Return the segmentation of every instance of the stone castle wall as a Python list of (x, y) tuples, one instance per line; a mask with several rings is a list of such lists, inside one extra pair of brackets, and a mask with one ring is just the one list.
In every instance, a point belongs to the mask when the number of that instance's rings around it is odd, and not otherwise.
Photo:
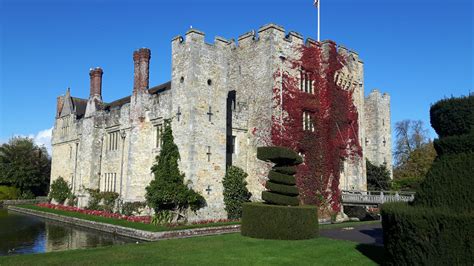
[[(157, 143), (157, 130), (165, 119), (172, 119), (173, 134), (181, 156), (180, 169), (185, 175), (185, 182), (206, 198), (207, 206), (190, 216), (190, 220), (225, 218), (222, 181), (227, 163), (239, 166), (248, 173), (248, 188), (252, 194), (252, 200), (259, 200), (266, 180), (268, 165), (256, 159), (256, 147), (269, 144), (272, 115), (280, 115), (273, 99), (273, 88), (279, 85), (279, 80), (273, 75), (281, 69), (298, 78), (298, 71), (291, 67), (291, 61), (300, 57), (300, 45), (315, 45), (310, 39), (305, 42), (302, 36), (295, 32), (286, 33), (284, 29), (276, 25), (269, 24), (239, 37), (237, 42), (216, 36), (213, 44), (205, 43), (205, 34), (191, 28), (184, 37), (178, 36), (172, 40), (172, 71), (171, 82), (158, 92), (148, 88), (148, 70), (149, 50), (141, 49), (134, 53), (135, 77), (133, 93), (127, 101), (122, 99), (110, 104), (101, 102), (101, 85), (97, 79), (102, 77), (102, 72), (95, 69), (91, 70), (91, 94), (86, 110), (82, 117), (78, 117), (78, 105), (68, 93), (58, 99), (58, 110), (52, 140), (53, 145), (51, 183), (60, 175), (71, 183), (82, 207), (87, 205), (88, 195), (83, 188), (98, 188), (118, 192), (122, 201), (143, 201), (146, 187), (153, 178), (150, 169), (161, 149)], [(340, 46), (338, 51), (345, 56), (347, 62), (338, 81), (354, 88), (354, 101), (359, 114), (359, 134), (364, 155), (368, 147), (373, 149), (366, 156), (372, 156), (384, 147), (366, 146), (366, 140), (374, 135), (381, 136), (387, 132), (369, 133), (373, 130), (385, 130), (379, 127), (366, 127), (367, 111), (371, 115), (378, 112), (368, 108), (364, 98), (363, 65), (357, 54)], [(365, 158), (357, 158), (345, 163), (340, 185), (341, 189), (366, 189)], [(374, 108), (389, 108), (387, 100)], [(65, 120), (70, 125), (69, 130), (65, 133), (63, 124)]]

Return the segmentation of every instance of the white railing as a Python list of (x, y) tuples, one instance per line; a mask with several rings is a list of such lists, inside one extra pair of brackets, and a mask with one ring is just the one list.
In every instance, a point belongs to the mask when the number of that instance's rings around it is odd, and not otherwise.
[(414, 200), (415, 192), (403, 192), (381, 191), (354, 191), (342, 190), (342, 204), (374, 205), (382, 204), (388, 202), (410, 202)]

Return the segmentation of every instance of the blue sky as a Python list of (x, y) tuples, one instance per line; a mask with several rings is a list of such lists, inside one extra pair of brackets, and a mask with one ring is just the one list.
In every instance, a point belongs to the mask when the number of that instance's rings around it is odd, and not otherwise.
[[(307, 37), (314, 37), (316, 33), (316, 12), (311, 0), (242, 0), (238, 1), (184, 0), (169, 1), (123, 0), (114, 1), (110, 0), (63, 0), (0, 0), (1, 51), (0, 62), (0, 143), (15, 135), (33, 136), (39, 143), (48, 141), (48, 133), (54, 122), (56, 96), (63, 94), (69, 86), (73, 96), (87, 98), (89, 90), (89, 68), (99, 66), (104, 69), (103, 97), (106, 102), (131, 94), (133, 79), (132, 53), (136, 48), (148, 47), (153, 51), (150, 72), (150, 85), (156, 85), (170, 80), (171, 64), (171, 39), (177, 35), (182, 35), (192, 26), (206, 33), (206, 39), (211, 43), (215, 35), (232, 38), (271, 22), (281, 25), (288, 31), (293, 29)], [(366, 94), (375, 87), (392, 95), (392, 124), (403, 119), (423, 120), (429, 126), (429, 105), (444, 97), (466, 95), (473, 90), (473, 5), (471, 0), (322, 0), (321, 15), (321, 38), (333, 40), (358, 52), (365, 64), (365, 82)]]

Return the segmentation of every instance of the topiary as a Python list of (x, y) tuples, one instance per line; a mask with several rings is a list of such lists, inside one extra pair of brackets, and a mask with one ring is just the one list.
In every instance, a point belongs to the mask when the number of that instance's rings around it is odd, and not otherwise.
[(223, 182), (224, 191), (223, 193), (224, 197), (225, 209), (227, 212), (228, 219), (240, 219), (242, 215), (242, 203), (250, 201), (251, 194), (246, 187), (247, 183), (245, 179), (248, 175), (241, 168), (234, 166), (230, 166), (227, 170)]
[(58, 177), (51, 185), (50, 189), (49, 198), (53, 199), (57, 202), (62, 205), (68, 197), (72, 194), (71, 189), (67, 182), (61, 177)]
[(155, 177), (146, 188), (146, 192), (145, 197), (148, 204), (157, 213), (164, 211), (171, 211), (177, 214), (176, 220), (183, 218), (186, 220), (185, 210), (189, 209), (192, 211), (196, 211), (205, 205), (205, 201), (203, 197), (192, 189), (187, 187), (184, 183), (184, 174), (179, 171), (178, 164), (180, 157), (178, 148), (174, 141), (170, 120), (166, 120), (164, 125), (163, 142), (160, 153), (151, 169)]
[(474, 125), (474, 96), (455, 98), (440, 101), (432, 106), (430, 113), (432, 126), (440, 136), (439, 140), (435, 140), (435, 147), (438, 152), (437, 157), (417, 192), (412, 206), (405, 204), (384, 204), (382, 208), (384, 239), (388, 263), (392, 265), (429, 265), (433, 264), (448, 265), (470, 265), (474, 259), (474, 248), (473, 219), (474, 199), (471, 192), (474, 185), (474, 154), (471, 143)]
[(242, 235), (258, 238), (271, 239), (306, 239), (318, 236), (318, 229), (317, 208), (314, 206), (299, 206), (299, 193), (294, 175), (296, 172), (296, 165), (302, 163), (302, 158), (294, 151), (284, 147), (259, 147), (257, 150), (257, 158), (264, 161), (275, 163), (268, 176), (269, 180), (267, 181), (265, 186), (269, 191), (262, 191), (262, 198), (266, 203), (248, 203), (244, 204), (241, 228)]

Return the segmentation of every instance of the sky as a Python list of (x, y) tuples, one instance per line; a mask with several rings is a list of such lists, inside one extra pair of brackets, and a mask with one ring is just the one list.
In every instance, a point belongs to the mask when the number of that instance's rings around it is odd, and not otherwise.
[[(155, 0), (0, 0), (0, 144), (13, 136), (30, 136), (39, 144), (48, 146), (56, 108), (56, 97), (63, 94), (69, 86), (74, 97), (87, 98), (89, 93), (89, 68), (99, 66), (104, 69), (103, 84), (103, 98), (106, 103), (131, 94), (133, 83), (133, 50), (146, 46), (151, 49), (150, 86), (168, 82), (171, 76), (171, 41), (173, 37), (184, 34), (191, 26), (206, 33), (206, 40), (212, 44), (215, 35), (231, 39), (269, 23), (275, 23), (308, 37), (316, 37), (316, 10), (312, 4), (314, 0), (177, 0), (173, 1)], [(473, 89), (473, 0), (321, 0), (321, 40), (329, 39), (356, 51), (365, 64), (365, 94), (376, 88), (391, 95), (392, 126), (403, 119), (422, 120), (429, 129), (429, 109), (431, 104), (445, 97), (468, 95)], [(430, 129), (430, 137), (436, 137), (434, 131)]]

